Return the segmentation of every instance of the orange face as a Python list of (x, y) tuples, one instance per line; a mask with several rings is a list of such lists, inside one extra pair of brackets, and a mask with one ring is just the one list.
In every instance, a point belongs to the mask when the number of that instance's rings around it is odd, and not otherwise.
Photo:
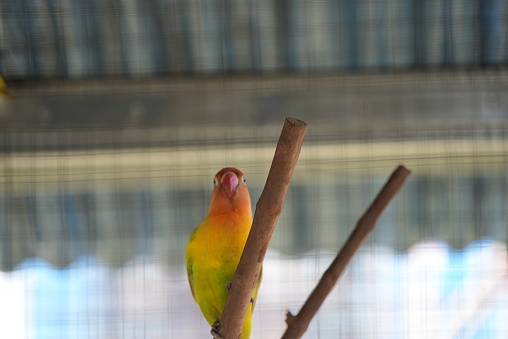
[(248, 207), (250, 212), (250, 196), (243, 173), (239, 169), (227, 167), (229, 168), (224, 168), (217, 173), (214, 179), (215, 188), (212, 194), (212, 200), (209, 215), (212, 211), (213, 214), (223, 213), (227, 211), (236, 211), (240, 212)]

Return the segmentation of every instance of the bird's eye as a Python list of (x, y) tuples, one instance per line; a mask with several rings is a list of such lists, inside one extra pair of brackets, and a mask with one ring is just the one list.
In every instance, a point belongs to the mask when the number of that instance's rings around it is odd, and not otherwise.
[(244, 177), (243, 176), (242, 180), (245, 185), (246, 183), (246, 178)]
[(213, 181), (214, 186), (217, 186), (217, 180), (215, 177)]

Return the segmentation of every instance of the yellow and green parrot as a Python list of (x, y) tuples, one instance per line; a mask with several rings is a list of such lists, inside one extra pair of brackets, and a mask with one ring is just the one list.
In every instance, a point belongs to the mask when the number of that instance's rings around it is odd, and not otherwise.
[(6, 84), (2, 77), (0, 75), (0, 96), (3, 96), (9, 99), (13, 100), (15, 99), (13, 95), (9, 92)]
[[(186, 268), (191, 291), (194, 298), (205, 318), (211, 326), (215, 326), (219, 323), (228, 295), (228, 290), (236, 270), (252, 224), (252, 214), (250, 196), (243, 173), (235, 168), (224, 168), (217, 173), (214, 179), (214, 188), (209, 209), (205, 218), (197, 228), (191, 234), (186, 252)], [(251, 330), (251, 320), (261, 279), (260, 273), (243, 325), (241, 339), (249, 339)]]

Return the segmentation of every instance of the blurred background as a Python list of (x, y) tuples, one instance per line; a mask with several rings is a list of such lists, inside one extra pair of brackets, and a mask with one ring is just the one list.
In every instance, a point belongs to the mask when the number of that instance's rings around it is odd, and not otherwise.
[(304, 338), (508, 338), (508, 119), (508, 3), (502, 0), (366, 0), (312, 1), (290, 0), (152, 0), (82, 1), (76, 0), (0, 1), (0, 71), (16, 101), (0, 97), (0, 326), (4, 338), (208, 338), (209, 328), (190, 296), (183, 261), (188, 237), (207, 212), (214, 174), (222, 167), (233, 166), (245, 171), (254, 206), (260, 195), (286, 115), (308, 122), (306, 140), (265, 263), (264, 277), (254, 317), (253, 338), (279, 338), (285, 329), (284, 314), (287, 308), (296, 313), (392, 170), (402, 163), (413, 173), (355, 257), (307, 332)]

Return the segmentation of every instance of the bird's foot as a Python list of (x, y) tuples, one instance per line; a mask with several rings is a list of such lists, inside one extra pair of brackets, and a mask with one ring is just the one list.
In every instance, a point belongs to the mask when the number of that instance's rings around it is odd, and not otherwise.
[(254, 303), (254, 299), (252, 297), (250, 300), (250, 303)]
[(218, 339), (224, 339), (220, 333), (218, 332), (220, 327), (220, 321), (216, 321), (212, 326), (211, 330), (210, 332), (213, 337), (213, 338)]

